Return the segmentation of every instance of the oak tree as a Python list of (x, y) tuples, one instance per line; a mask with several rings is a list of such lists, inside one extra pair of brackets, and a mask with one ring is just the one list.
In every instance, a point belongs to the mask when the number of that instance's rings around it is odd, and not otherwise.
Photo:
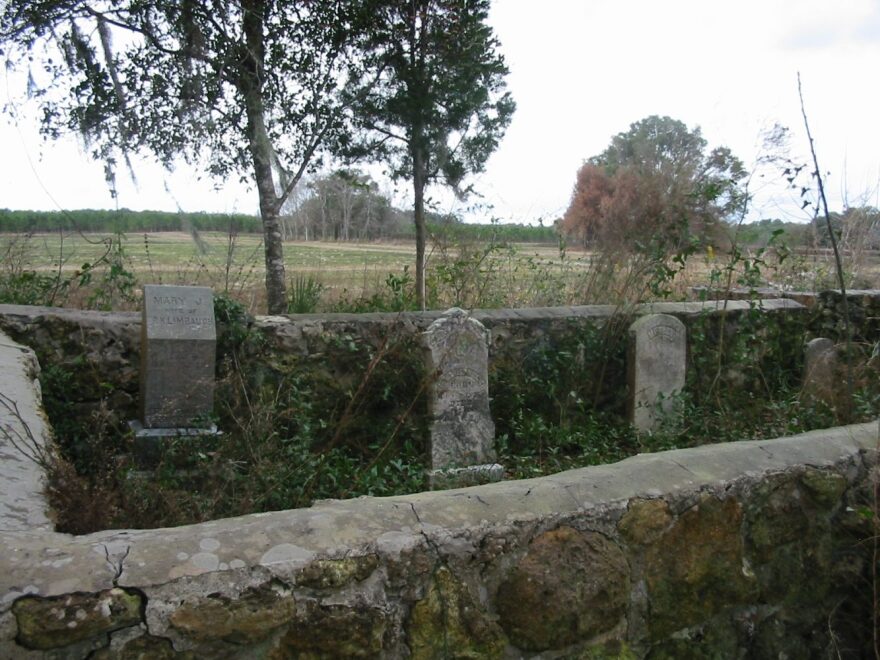
[(740, 161), (725, 146), (709, 150), (699, 128), (691, 130), (682, 122), (666, 117), (651, 116), (631, 125), (628, 131), (616, 135), (603, 153), (588, 160), (579, 170), (571, 201), (562, 223), (563, 231), (585, 244), (636, 250), (648, 243), (674, 249), (692, 237), (711, 242), (719, 240), (723, 221), (729, 219), (741, 206), (745, 193), (740, 185), (747, 174)]
[(235, 0), (8, 0), (0, 13), (0, 43), (8, 67), (28, 68), (28, 93), (42, 105), (42, 132), (51, 138), (70, 131), (83, 135), (95, 158), (103, 160), (111, 180), (118, 161), (138, 152), (152, 153), (170, 168), (179, 157), (221, 180), (237, 175), (256, 184), (264, 234), (268, 312), (286, 312), (285, 278), (279, 212), (290, 192), (325, 146), (340, 139), (346, 113), (340, 90), (350, 80), (358, 80), (355, 38), (359, 35), (364, 3), (340, 0)]

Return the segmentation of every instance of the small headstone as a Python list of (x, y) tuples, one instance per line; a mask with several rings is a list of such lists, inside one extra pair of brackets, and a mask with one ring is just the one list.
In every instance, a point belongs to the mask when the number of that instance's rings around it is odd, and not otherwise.
[(141, 419), (131, 424), (135, 432), (135, 447), (141, 461), (149, 463), (158, 451), (164, 438), (216, 433), (216, 429), (205, 421), (213, 408), (216, 338), (212, 289), (205, 287), (145, 285), (141, 332), (140, 398)]
[(488, 377), (488, 352), (489, 330), (463, 310), (453, 307), (432, 324), (424, 334), (427, 368), (433, 379), (429, 393), (429, 403), (431, 418), (431, 470), (429, 477), (432, 488), (445, 488), (478, 484), (499, 480), (503, 473), (502, 467), (495, 462), (494, 427), (489, 408)]
[(685, 383), (687, 346), (686, 329), (683, 323), (674, 316), (659, 314), (641, 317), (631, 325), (629, 331), (628, 381), (629, 389), (629, 407), (630, 421), (638, 432), (649, 432), (657, 429), (662, 421), (675, 413), (677, 402), (675, 396), (683, 390)]
[(833, 341), (827, 338), (815, 338), (807, 343), (805, 350), (804, 376), (802, 392), (806, 397), (821, 401), (833, 407), (838, 401), (838, 393), (843, 384), (840, 378), (840, 368), (837, 350)]

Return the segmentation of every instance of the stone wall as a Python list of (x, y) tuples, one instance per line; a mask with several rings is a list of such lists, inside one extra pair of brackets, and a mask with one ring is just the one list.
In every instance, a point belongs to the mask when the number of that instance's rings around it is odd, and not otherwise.
[[(858, 342), (876, 345), (880, 338), (880, 290), (847, 290), (847, 302), (853, 339)], [(837, 290), (827, 290), (817, 295), (812, 316), (811, 328), (815, 336), (830, 338), (837, 341), (842, 341), (845, 335), (844, 329), (843, 296)]]
[[(108, 531), (77, 537), (48, 530), (44, 516), (15, 517), (0, 530), (0, 657), (19, 658), (511, 658), (856, 657), (869, 655), (872, 629), (871, 584), (872, 493), (877, 468), (878, 426), (873, 422), (772, 440), (734, 443), (637, 456), (618, 463), (566, 472), (543, 478), (396, 497), (319, 502), (307, 509), (264, 513), (169, 529)], [(130, 369), (132, 318), (93, 314), (91, 327), (56, 312), (40, 312), (48, 317), (29, 326), (42, 345), (73, 352), (78, 339), (98, 369), (107, 350), (109, 362)], [(34, 386), (35, 363), (18, 347), (24, 358), (8, 362), (26, 388)], [(307, 338), (308, 320), (262, 319), (260, 324), (298, 327)], [(510, 320), (511, 333), (524, 327)]]
[(735, 443), (637, 456), (613, 465), (581, 469), (542, 478), (398, 497), (321, 502), (308, 509), (259, 514), (172, 529), (107, 531), (77, 538), (40, 529), (0, 532), (0, 656), (14, 658), (338, 658), (486, 658), (555, 657), (610, 658), (858, 657), (871, 643), (869, 516), (862, 515), (876, 463), (878, 427), (872, 423), (765, 441)]
[[(809, 308), (808, 323), (811, 334), (815, 337), (826, 337), (836, 341), (842, 341), (845, 335), (844, 328), (844, 313), (843, 296), (839, 290), (828, 290), (817, 292), (784, 291), (772, 288), (759, 288), (755, 289), (739, 288), (727, 291), (705, 287), (694, 287), (693, 292), (697, 297), (711, 299), (727, 297), (733, 300), (758, 300), (783, 298), (793, 300)], [(847, 291), (847, 302), (849, 309), (853, 340), (859, 342), (876, 343), (880, 338), (880, 289), (852, 289)]]
[[(65, 391), (70, 404), (66, 412), (88, 420), (93, 411), (100, 408), (117, 412), (120, 422), (137, 417), (140, 355), (140, 314), (97, 312), (0, 304), (0, 330), (34, 350), (45, 368), (75, 375), (76, 383)], [(660, 303), (640, 305), (624, 310), (608, 305), (497, 310), (474, 310), (471, 315), (491, 330), (490, 373), (506, 367), (518, 369), (530, 364), (530, 354), (569, 343), (589, 330), (615, 323), (620, 337), (621, 361), (625, 353), (626, 327), (639, 315), (662, 313), (679, 317), (688, 327), (707, 323), (717, 332), (715, 319), (724, 315), (726, 332), (735, 333), (739, 319), (754, 312), (752, 305), (743, 301), (716, 302)], [(249, 330), (259, 333), (260, 341), (250, 358), (252, 364), (270, 371), (273, 364), (292, 357), (309, 358), (329, 369), (342, 344), (353, 341), (378, 347), (388, 335), (410, 335), (426, 330), (443, 312), (412, 312), (406, 313), (334, 314), (257, 317), (249, 321)], [(766, 324), (794, 329), (792, 352), (798, 355), (806, 309), (791, 300), (761, 300), (760, 312)], [(626, 366), (619, 365), (618, 372), (604, 375), (609, 389), (616, 390), (605, 397), (625, 402)], [(230, 328), (218, 325), (220, 351), (229, 343)], [(223, 365), (223, 355), (218, 355), (218, 366)]]

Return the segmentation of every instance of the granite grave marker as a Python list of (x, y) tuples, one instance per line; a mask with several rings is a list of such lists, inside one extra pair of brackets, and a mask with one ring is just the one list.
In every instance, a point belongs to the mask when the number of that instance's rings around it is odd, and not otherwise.
[(212, 411), (214, 388), (216, 335), (212, 289), (205, 287), (145, 285), (141, 337), (141, 363), (140, 382), (141, 422), (144, 429), (171, 429), (182, 430), (204, 427), (204, 417)]

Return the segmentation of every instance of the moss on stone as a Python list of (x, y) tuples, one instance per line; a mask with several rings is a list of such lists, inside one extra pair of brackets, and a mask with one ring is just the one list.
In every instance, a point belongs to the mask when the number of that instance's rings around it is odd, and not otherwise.
[(728, 607), (749, 602), (756, 593), (756, 582), (745, 574), (741, 536), (742, 510), (736, 499), (719, 500), (712, 496), (704, 496), (696, 506), (686, 512), (654, 543), (646, 551), (644, 569), (648, 588), (649, 604), (649, 627), (652, 640), (661, 640), (678, 630), (696, 625), (711, 618)]
[(383, 610), (365, 605), (353, 607), (342, 605), (319, 606), (313, 603), (307, 603), (302, 612), (298, 612), (297, 616), (277, 645), (267, 657), (271, 660), (279, 660), (292, 657), (301, 660), (328, 660), (342, 658), (372, 658), (378, 656), (383, 648), (385, 631), (387, 626), (387, 615)]
[(339, 588), (354, 581), (361, 581), (369, 577), (378, 565), (378, 557), (374, 554), (352, 557), (336, 560), (318, 560), (311, 563), (302, 570), (297, 579), (298, 585), (321, 589)]
[(295, 597), (281, 586), (273, 582), (247, 591), (240, 598), (232, 599), (222, 596), (209, 597), (190, 603), (185, 603), (169, 616), (171, 626), (188, 637), (199, 641), (220, 640), (237, 644), (251, 644), (267, 637), (273, 631), (293, 619), (296, 613)]
[(625, 613), (629, 596), (629, 567), (621, 549), (601, 534), (578, 531), (570, 527), (561, 527), (538, 536), (533, 540), (526, 555), (510, 573), (500, 587), (497, 596), (497, 606), (502, 626), (516, 646), (532, 651), (562, 648), (591, 638), (616, 626)]
[(140, 623), (143, 602), (140, 594), (117, 588), (95, 593), (77, 593), (64, 596), (44, 598), (32, 596), (20, 598), (12, 605), (18, 628), (17, 642), (26, 648), (44, 650), (59, 648)]
[(816, 472), (806, 479), (812, 484), (808, 492), (802, 477), (787, 475), (760, 485), (754, 490), (746, 508), (746, 546), (750, 562), (760, 585), (762, 598), (765, 602), (788, 605), (809, 617), (810, 603), (818, 607), (834, 587), (832, 571), (834, 547), (828, 510), (834, 492), (842, 493), (840, 481)]
[(91, 660), (196, 660), (197, 656), (189, 651), (176, 652), (169, 639), (148, 635), (142, 635), (127, 642), (118, 649), (104, 648), (90, 656)]
[(769, 561), (780, 546), (797, 541), (809, 532), (810, 520), (793, 475), (785, 475), (760, 484), (754, 489), (746, 504), (747, 537), (750, 543), (752, 560), (758, 563)]
[(657, 539), (673, 520), (667, 502), (661, 499), (632, 499), (629, 504), (628, 509), (619, 522), (618, 528), (623, 537), (628, 541), (639, 544), (646, 544)]
[(747, 657), (745, 640), (742, 632), (729, 617), (721, 616), (703, 625), (680, 636), (662, 641), (651, 649), (647, 656), (647, 660), (734, 660)]
[(501, 658), (506, 644), (503, 632), (472, 597), (465, 586), (454, 578), (447, 568), (441, 567), (436, 573), (426, 595), (413, 606), (407, 626), (407, 634), (411, 655), (414, 660), (428, 660), (452, 658)]
[[(805, 626), (787, 620), (777, 615), (760, 622), (756, 628), (752, 645), (753, 657), (760, 658), (813, 658), (836, 657), (832, 654), (828, 654), (828, 639), (826, 633), (827, 625)], [(867, 655), (847, 657), (871, 657)]]
[(625, 643), (615, 640), (601, 644), (588, 647), (577, 655), (577, 660), (638, 660), (639, 656)]
[(837, 473), (808, 467), (799, 480), (814, 501), (819, 505), (829, 509), (840, 502), (848, 484), (847, 480), (844, 476)]

